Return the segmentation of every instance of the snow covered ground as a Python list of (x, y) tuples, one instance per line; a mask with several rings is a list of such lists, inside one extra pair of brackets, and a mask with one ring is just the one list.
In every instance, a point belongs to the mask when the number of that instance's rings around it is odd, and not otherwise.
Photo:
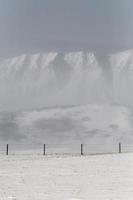
[(0, 156), (0, 200), (90, 200), (133, 200), (133, 153), (128, 153), (126, 154), (118, 154), (87, 156), (31, 156), (27, 155), (11, 156)]

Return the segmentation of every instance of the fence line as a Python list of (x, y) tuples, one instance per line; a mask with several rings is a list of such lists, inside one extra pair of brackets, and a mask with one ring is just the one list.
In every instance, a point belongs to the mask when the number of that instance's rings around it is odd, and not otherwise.
[[(45, 155), (58, 154), (77, 154), (82, 156), (83, 155), (92, 154), (117, 153), (127, 152), (132, 151), (133, 153), (133, 143), (132, 146), (129, 145), (127, 146), (123, 144), (119, 143), (117, 144), (112, 144), (111, 148), (110, 150), (110, 145), (107, 145), (105, 146), (101, 144), (97, 145), (99, 144), (61, 144), (46, 144), (40, 145), (28, 144), (8, 144), (4, 145), (2, 151), (0, 150), (0, 155), (2, 153), (7, 155), (22, 154), (41, 154), (45, 156)], [(131, 150), (130, 149), (131, 146), (132, 147)]]

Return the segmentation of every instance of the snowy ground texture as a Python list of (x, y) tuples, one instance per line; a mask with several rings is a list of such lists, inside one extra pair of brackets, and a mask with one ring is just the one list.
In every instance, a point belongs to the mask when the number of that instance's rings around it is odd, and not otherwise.
[(9, 156), (0, 156), (0, 200), (90, 200), (133, 200), (133, 153), (126, 153), (124, 154), (118, 154), (87, 156), (31, 156), (27, 155)]

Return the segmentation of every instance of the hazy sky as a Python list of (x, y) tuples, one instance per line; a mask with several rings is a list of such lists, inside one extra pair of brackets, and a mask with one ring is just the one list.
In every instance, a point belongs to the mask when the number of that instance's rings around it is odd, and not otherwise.
[(83, 50), (103, 51), (106, 52), (118, 51), (133, 48), (133, 0), (0, 0), (0, 57), (9, 57), (23, 53), (29, 53), (51, 51), (60, 51)]

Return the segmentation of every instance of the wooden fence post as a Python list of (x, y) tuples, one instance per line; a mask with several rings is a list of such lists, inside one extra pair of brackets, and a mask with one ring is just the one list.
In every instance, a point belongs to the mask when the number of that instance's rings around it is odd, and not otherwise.
[(122, 147), (120, 142), (119, 145), (119, 153), (122, 153)]
[(7, 143), (6, 148), (6, 155), (10, 154), (9, 153), (9, 145)]
[(83, 155), (83, 144), (81, 144), (81, 155)]
[(46, 153), (46, 147), (44, 143), (43, 154), (44, 156)]

